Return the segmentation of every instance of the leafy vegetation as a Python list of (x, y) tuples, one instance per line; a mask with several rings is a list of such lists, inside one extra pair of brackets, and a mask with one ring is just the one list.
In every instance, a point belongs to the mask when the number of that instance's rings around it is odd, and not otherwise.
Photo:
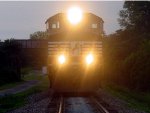
[(38, 31), (36, 32), (35, 32), (31, 34), (30, 35), (30, 39), (47, 39), (49, 36), (47, 32), (42, 31)]
[[(150, 54), (149, 49), (150, 51), (150, 41), (146, 41), (141, 44), (139, 48), (139, 49), (134, 50), (134, 52), (131, 51), (130, 46), (124, 46), (127, 44), (121, 41), (120, 43), (118, 42), (111, 44), (108, 42), (104, 42), (110, 45), (107, 46), (106, 44), (104, 48), (105, 48), (104, 52), (105, 74), (107, 78), (108, 79), (117, 83), (120, 85), (123, 85), (129, 88), (133, 89), (142, 90), (144, 91), (149, 90), (150, 82), (149, 74), (150, 72), (150, 60), (149, 58)], [(124, 54), (127, 53), (129, 54)], [(110, 42), (112, 42), (111, 40)]]
[(22, 80), (21, 79), (21, 70), (20, 72), (21, 66), (21, 49), (18, 43), (17, 43), (12, 39), (8, 40), (4, 40), (6, 41), (0, 46), (0, 85), (2, 85), (6, 83), (14, 82)]
[(0, 113), (4, 113), (17, 108), (23, 106), (27, 103), (26, 100), (27, 97), (32, 94), (39, 92), (39, 89), (36, 87), (32, 87), (34, 88), (30, 88), (30, 89), (20, 93), (12, 95), (7, 95), (4, 97), (0, 97), (0, 104), (1, 106)]
[(25, 81), (23, 79), (22, 81), (9, 83), (5, 84), (1, 86), (0, 85), (0, 90), (2, 90), (12, 88), (18, 85), (25, 83)]
[(106, 37), (104, 40), (104, 72), (105, 74), (104, 79), (108, 81), (112, 81), (116, 84), (126, 87), (133, 90), (144, 91), (149, 91), (150, 89), (150, 38), (150, 34), (148, 30), (150, 25), (149, 16), (150, 18), (150, 2), (145, 1), (141, 2), (137, 1), (125, 1), (124, 5), (124, 9), (120, 11), (120, 18), (119, 20), (120, 24), (123, 28), (123, 29), (116, 31), (116, 33), (109, 35), (107, 39)]
[(149, 109), (150, 103), (150, 92), (145, 93), (143, 92), (139, 92), (141, 93), (134, 91), (132, 91), (126, 88), (113, 84), (108, 84), (110, 85), (106, 84), (108, 85), (104, 84), (106, 85), (102, 87), (111, 94), (117, 97), (126, 101), (127, 102), (126, 104), (127, 106), (141, 111), (150, 112), (150, 107)]
[[(35, 72), (32, 70), (31, 69), (28, 73), (28, 74), (25, 75), (23, 79), (25, 81), (34, 80), (38, 80), (39, 82), (39, 84), (35, 87), (40, 91), (44, 91), (49, 88), (49, 80), (47, 75), (44, 75), (40, 72)], [(29, 69), (31, 68), (27, 68), (25, 69)]]
[(124, 9), (120, 11), (120, 17), (119, 21), (120, 25), (126, 29), (127, 30), (131, 30), (135, 31), (139, 34), (144, 34), (149, 35), (150, 24), (149, 19), (150, 21), (150, 2), (148, 1), (126, 1), (124, 4), (123, 9), (124, 7)]
[(21, 73), (23, 76), (26, 75), (30, 73), (32, 69), (31, 67), (25, 67), (21, 68)]
[(149, 29), (150, 23), (150, 2), (146, 1), (141, 1), (143, 2), (137, 1), (125, 1), (123, 10), (120, 11), (120, 17), (119, 22), (123, 29), (117, 30), (116, 33), (109, 35), (108, 38), (104, 38), (104, 63), (105, 67), (104, 71), (105, 75), (105, 80), (112, 82), (112, 81), (116, 84), (121, 85), (130, 89), (141, 91), (149, 91), (150, 89), (150, 59), (150, 32), (149, 34), (150, 28)]
[(38, 85), (31, 88), (23, 92), (11, 95), (7, 95), (4, 97), (0, 97), (0, 104), (1, 106), (0, 113), (4, 113), (23, 106), (26, 104), (27, 104), (27, 97), (33, 94), (38, 93), (39, 93), (46, 90), (47, 88), (48, 90), (49, 85), (49, 81), (47, 76), (43, 76), (39, 74), (37, 75), (36, 73), (36, 75), (32, 73), (31, 75), (31, 73), (24, 77), (24, 80), (35, 80), (35, 77), (37, 81), (38, 80), (41, 82)]

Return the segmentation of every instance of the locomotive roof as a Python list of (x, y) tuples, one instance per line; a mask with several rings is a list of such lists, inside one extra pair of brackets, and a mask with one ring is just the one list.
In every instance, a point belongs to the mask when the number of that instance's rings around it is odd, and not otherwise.
[[(61, 17), (65, 17), (66, 13), (58, 13), (48, 18), (45, 23), (47, 23), (49, 21), (55, 19), (53, 18)], [(92, 16), (90, 17), (95, 18), (101, 21), (102, 22), (104, 22), (102, 18), (92, 13), (83, 13), (84, 16)]]

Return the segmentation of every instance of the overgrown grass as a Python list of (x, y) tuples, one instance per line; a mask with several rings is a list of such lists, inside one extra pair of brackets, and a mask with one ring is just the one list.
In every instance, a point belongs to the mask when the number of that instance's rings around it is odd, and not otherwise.
[(10, 83), (0, 86), (0, 90), (8, 89), (16, 86), (22, 84), (26, 82), (22, 80), (23, 81)]
[(0, 100), (0, 113), (4, 113), (11, 110), (18, 108), (25, 105), (27, 103), (26, 100), (26, 99), (29, 95), (44, 91), (48, 89), (49, 85), (49, 81), (47, 76), (43, 76), (39, 74), (29, 73), (31, 74), (29, 74), (23, 78), (25, 79), (23, 80), (38, 80), (41, 82), (38, 85), (31, 88), (23, 92), (12, 95), (6, 95), (5, 97), (1, 97)]
[(24, 75), (25, 75), (32, 71), (32, 68), (30, 67), (26, 67), (21, 69), (21, 74)]
[(127, 106), (128, 106), (135, 109), (142, 111), (148, 112), (150, 113), (150, 92), (145, 93), (143, 92), (132, 91), (126, 88), (119, 86), (117, 86), (113, 84), (109, 85), (111, 84), (107, 85), (103, 86), (105, 87), (102, 87), (113, 95), (119, 97), (121, 99), (125, 100), (127, 102)]
[(43, 75), (40, 73), (36, 73), (35, 75), (35, 73), (31, 71), (29, 74), (25, 75), (23, 79), (26, 81), (31, 80), (38, 80), (41, 82), (36, 86), (39, 90), (43, 91), (49, 88), (49, 80), (47, 75)]
[(26, 98), (30, 95), (41, 91), (36, 87), (32, 87), (34, 88), (31, 88), (23, 92), (11, 95), (7, 95), (3, 97), (0, 97), (0, 113), (4, 113), (17, 108), (25, 105), (26, 103)]
[[(7, 83), (1, 86), (0, 86), (0, 90), (9, 89), (9, 88), (12, 88), (16, 86), (25, 83), (25, 81), (30, 79), (26, 79), (24, 78), (24, 75), (26, 78), (28, 77), (28, 78), (30, 78), (30, 76), (31, 74), (30, 73), (32, 72), (32, 68), (29, 67), (23, 68), (21, 69), (22, 80), (18, 82)], [(37, 77), (34, 77), (33, 79), (35, 78), (35, 79), (38, 79)], [(34, 75), (34, 74), (33, 74)], [(27, 77), (26, 77), (27, 76)]]
[(40, 74), (36, 74), (33, 72), (31, 72), (29, 73), (25, 75), (24, 74), (23, 80), (27, 81), (30, 80), (42, 80), (42, 79), (44, 76)]
[(48, 76), (43, 76), (45, 77), (42, 77), (41, 81), (37, 86), (38, 89), (42, 91), (44, 91), (48, 89), (49, 87), (49, 81)]
[(48, 89), (49, 87), (49, 80), (47, 75), (42, 75), (41, 73), (37, 73), (35, 74), (32, 70), (30, 73), (24, 76), (23, 80), (25, 81), (34, 80), (38, 80), (39, 82), (39, 83), (36, 87), (38, 90), (43, 91)]

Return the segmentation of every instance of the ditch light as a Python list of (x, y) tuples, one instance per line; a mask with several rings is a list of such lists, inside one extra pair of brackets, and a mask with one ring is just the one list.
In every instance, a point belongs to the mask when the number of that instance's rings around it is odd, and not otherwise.
[(87, 66), (88, 65), (92, 64), (94, 60), (94, 56), (92, 54), (88, 54), (85, 59), (86, 61)]
[(64, 55), (60, 55), (59, 57), (58, 55), (58, 60), (59, 64), (64, 64), (66, 61), (66, 57)]
[[(84, 60), (86, 61), (84, 62), (88, 65), (92, 64), (94, 62), (94, 58), (93, 54), (89, 53), (91, 54), (87, 54)], [(63, 54), (62, 54), (58, 56), (57, 60), (59, 64), (64, 64), (66, 61), (66, 56)]]

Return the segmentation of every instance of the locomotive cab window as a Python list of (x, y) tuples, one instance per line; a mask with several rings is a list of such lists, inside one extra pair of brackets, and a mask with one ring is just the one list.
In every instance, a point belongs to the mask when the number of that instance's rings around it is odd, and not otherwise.
[(55, 23), (54, 22), (51, 26), (53, 30), (54, 29), (60, 28), (59, 22)]
[(52, 24), (52, 29), (56, 29), (57, 27), (57, 25), (56, 24)]
[(94, 29), (98, 28), (97, 27), (97, 24), (93, 24), (90, 26)]

